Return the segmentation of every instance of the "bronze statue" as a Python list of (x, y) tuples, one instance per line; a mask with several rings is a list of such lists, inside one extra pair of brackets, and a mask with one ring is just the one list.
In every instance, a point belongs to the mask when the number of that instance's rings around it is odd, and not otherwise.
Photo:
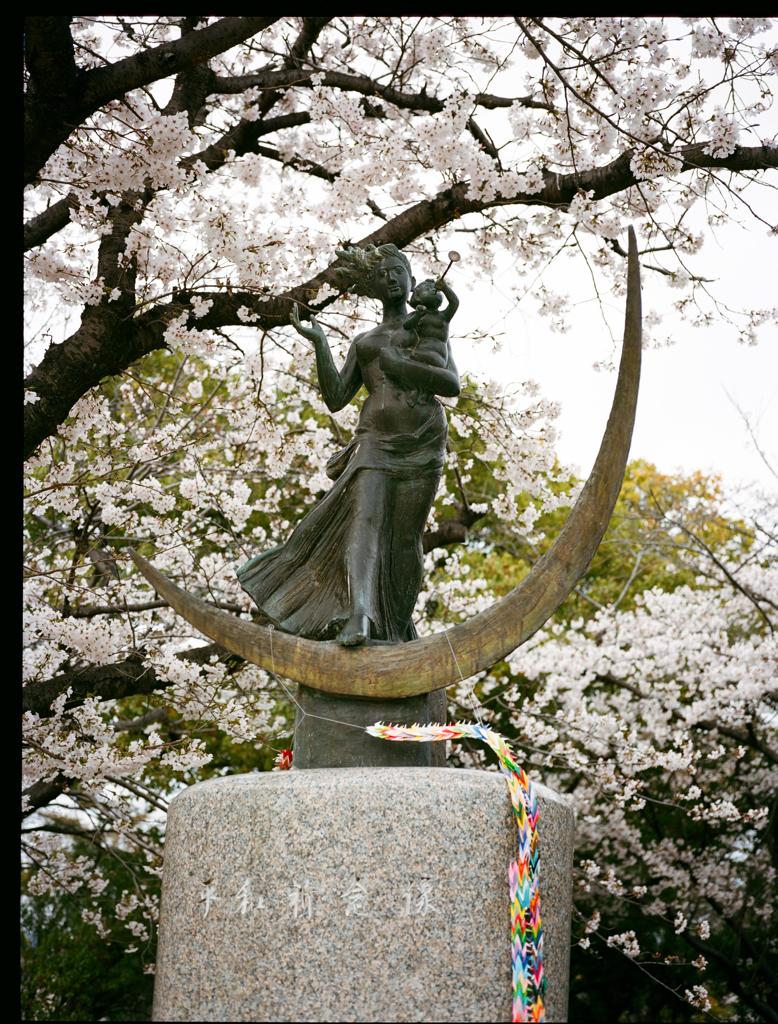
[[(594, 467), (558, 538), (517, 587), (489, 608), (446, 631), (408, 643), (368, 645), (360, 642), (367, 625), (360, 619), (350, 620), (355, 609), (349, 601), (348, 631), (357, 643), (354, 649), (293, 635), (227, 613), (176, 586), (140, 555), (130, 552), (136, 564), (162, 597), (204, 635), (251, 662), (323, 693), (375, 699), (394, 699), (427, 694), (491, 666), (517, 648), (548, 620), (584, 573), (604, 533), (617, 500), (630, 447), (639, 384), (641, 353), (641, 302), (638, 254), (634, 231), (630, 228), (624, 339), (616, 389), (608, 422)], [(371, 339), (377, 356), (368, 358), (366, 373), (388, 393), (421, 387), (428, 395), (455, 393), (456, 370), (427, 365), (402, 354), (399, 319), (404, 316), (410, 275), (405, 261), (387, 257), (379, 287), (391, 316), (362, 339)], [(362, 371), (357, 338), (343, 371), (328, 378), (345, 403), (355, 393)], [(432, 500), (434, 472), (431, 446), (423, 452), (427, 474), (421, 485), (425, 499), (416, 494), (416, 522), (422, 522), (421, 505)], [(328, 372), (324, 345), (316, 342), (320, 381)], [(410, 607), (408, 591), (393, 599), (392, 612)], [(399, 510), (397, 503), (385, 502), (380, 512), (389, 522)], [(384, 537), (377, 538), (381, 556), (391, 549)], [(399, 402), (388, 397), (386, 408), (400, 414)], [(418, 406), (430, 417), (436, 415), (431, 402)], [(398, 426), (391, 424), (387, 432), (396, 443)], [(374, 480), (391, 475), (380, 468), (372, 474)], [(385, 577), (381, 566), (378, 579), (398, 579), (391, 571)], [(452, 392), (441, 390), (443, 379), (451, 381)], [(345, 456), (342, 473), (346, 473), (351, 456)], [(352, 472), (351, 481), (371, 471)], [(404, 403), (402, 417), (415, 410)], [(387, 480), (378, 483), (389, 495)], [(421, 458), (419, 445), (409, 447)], [(379, 597), (381, 628), (385, 625)], [(357, 614), (371, 615), (366, 607)]]
[[(371, 640), (402, 642), (417, 638), (412, 617), (422, 578), (422, 534), (438, 486), (446, 450), (447, 420), (436, 395), (457, 396), (461, 387), (448, 340), (448, 324), (459, 303), (446, 282), (425, 281), (413, 291), (418, 310), (408, 317), (407, 302), (415, 282), (408, 259), (392, 244), (369, 250), (344, 250), (340, 255), (356, 277), (355, 290), (379, 299), (384, 310), (380, 324), (354, 338), (342, 369), (336, 369), (325, 333), (314, 315), (306, 327), (295, 304), (291, 321), (298, 332), (314, 344), (319, 385), (327, 408), (336, 413), (352, 400), (363, 384), (367, 392), (353, 441), (330, 459), (325, 470), (335, 485), (298, 524), (284, 545), (255, 556), (237, 571), (242, 587), (251, 595), (265, 619), (287, 633), (318, 640), (334, 639), (344, 646), (357, 646)], [(449, 302), (441, 314), (438, 282)]]

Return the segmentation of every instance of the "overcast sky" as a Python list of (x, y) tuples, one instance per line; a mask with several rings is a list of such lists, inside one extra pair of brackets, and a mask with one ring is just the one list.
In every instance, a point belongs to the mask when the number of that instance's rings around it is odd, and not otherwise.
[[(646, 349), (631, 457), (649, 459), (663, 472), (702, 470), (720, 473), (728, 483), (739, 486), (753, 482), (775, 491), (778, 482), (758, 454), (736, 404), (741, 409), (774, 469), (778, 470), (778, 332), (773, 322), (761, 327), (758, 346), (743, 345), (732, 325), (721, 322), (707, 328), (696, 328), (682, 321), (671, 309), (681, 292), (666, 286), (660, 276), (644, 270), (644, 307), (664, 316), (659, 333), (671, 326), (678, 341), (670, 347)], [(454, 354), (461, 371), (484, 369), (506, 385), (531, 378), (539, 382), (543, 396), (561, 402), (559, 456), (585, 476), (593, 463), (608, 414), (616, 379), (615, 372), (594, 369), (595, 361), (612, 361), (617, 354), (597, 302), (591, 300), (591, 284), (567, 267), (549, 271), (544, 279), (549, 288), (560, 288), (582, 298), (571, 316), (572, 326), (567, 334), (554, 333), (528, 302), (515, 303), (515, 275), (508, 265), (496, 276), (494, 286), (481, 285), (468, 292), (464, 261), (450, 271), (452, 285), (459, 288), (463, 300), (451, 331)], [(747, 231), (737, 227), (716, 228), (715, 239), (708, 231), (702, 251), (687, 259), (691, 270), (716, 280), (709, 288), (730, 306), (763, 308), (778, 305), (778, 247), (763, 225), (754, 222)], [(476, 327), (490, 326), (502, 335), (503, 351), (491, 356), (486, 342), (470, 343), (460, 335)], [(604, 297), (619, 344), (623, 327), (623, 298)], [(778, 202), (772, 219), (778, 222)]]

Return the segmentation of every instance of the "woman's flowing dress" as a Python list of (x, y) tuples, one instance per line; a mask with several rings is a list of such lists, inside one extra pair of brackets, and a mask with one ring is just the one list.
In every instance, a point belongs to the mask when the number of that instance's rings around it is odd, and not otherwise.
[[(361, 470), (377, 470), (396, 480), (411, 480), (426, 492), (428, 509), (433, 502), (444, 461), (447, 433), (446, 415), (438, 400), (429, 395), (430, 417), (411, 433), (386, 433), (359, 427), (352, 441), (328, 461), (326, 473), (336, 484), (305, 516), (284, 544), (252, 558), (237, 571), (239, 582), (269, 621), (285, 632), (317, 640), (333, 639), (351, 614), (347, 560), (350, 527), (358, 512), (356, 480)], [(402, 600), (403, 580), (397, 580), (397, 559), (392, 556), (394, 525), (404, 513), (400, 502), (391, 500), (383, 506), (371, 633), (373, 639), (401, 642), (417, 637), (407, 600)], [(422, 555), (419, 535), (414, 553), (404, 548), (402, 573), (420, 580)], [(416, 563), (409, 572), (408, 558)]]

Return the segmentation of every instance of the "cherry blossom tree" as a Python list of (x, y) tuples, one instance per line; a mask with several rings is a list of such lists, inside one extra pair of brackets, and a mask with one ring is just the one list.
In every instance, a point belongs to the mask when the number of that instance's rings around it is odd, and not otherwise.
[[(558, 789), (573, 794), (577, 814), (575, 962), (580, 960), (579, 1015), (619, 1016), (624, 989), (612, 986), (612, 973), (625, 973), (624, 986), (642, 991), (631, 1007), (640, 1019), (659, 1019), (670, 990), (718, 1018), (775, 1020), (776, 977), (774, 972), (778, 751), (775, 626), (778, 597), (774, 501), (750, 521), (723, 513), (722, 493), (715, 481), (671, 481), (633, 466), (612, 528), (568, 613), (509, 658), (509, 671), (480, 683), (482, 698), (503, 731), (528, 747), (526, 756)], [(676, 1005), (668, 1019), (684, 1019)], [(633, 965), (613, 964), (614, 953)]]
[[(342, 347), (371, 311), (347, 291), (334, 252), (345, 242), (399, 245), (423, 271), (455, 244), (472, 272), (487, 279), (497, 261), (508, 257), (553, 323), (562, 314), (552, 270), (568, 259), (589, 267), (596, 292), (622, 289), (624, 225), (637, 226), (644, 276), (673, 287), (666, 300), (694, 323), (726, 315), (748, 340), (770, 316), (769, 309), (725, 310), (694, 264), (707, 226), (738, 217), (764, 232), (778, 148), (766, 133), (778, 56), (774, 28), (766, 19), (183, 17), (29, 17), (25, 31), (25, 240), (28, 326), (24, 386), (26, 498), (25, 541), (24, 792), (26, 886), (32, 900), (63, 892), (80, 900), (83, 921), (151, 966), (165, 804), (179, 785), (227, 770), (268, 769), (289, 739), (291, 702), (282, 682), (203, 641), (165, 607), (131, 568), (125, 548), (136, 545), (182, 585), (238, 615), (252, 614), (234, 575), (234, 565), (274, 542), (328, 486), (322, 465), (356, 425), (353, 407), (332, 418), (317, 393), (310, 350), (289, 325), (293, 304), (317, 313)], [(754, 522), (722, 512), (721, 499), (653, 487), (609, 535), (621, 547), (617, 573), (592, 569), (553, 626), (475, 686), (487, 712), (508, 735), (533, 736), (525, 756), (579, 802), (581, 941), (650, 972), (643, 958), (675, 956), (684, 964), (667, 984), (700, 1007), (712, 997), (771, 1020), (764, 938), (775, 847), (764, 840), (775, 761), (769, 669), (776, 597), (769, 514)], [(554, 458), (554, 407), (529, 383), (512, 396), (485, 378), (470, 381), (449, 410), (452, 451), (425, 540), (429, 576), (418, 606), (420, 632), (487, 604), (538, 556), (576, 490)], [(717, 973), (708, 991), (700, 957)], [(470, 709), (469, 683), (453, 699)]]

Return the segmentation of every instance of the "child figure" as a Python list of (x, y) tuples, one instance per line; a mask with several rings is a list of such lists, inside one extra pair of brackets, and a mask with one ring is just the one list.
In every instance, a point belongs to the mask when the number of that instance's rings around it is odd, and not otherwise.
[[(407, 350), (407, 356), (431, 366), (444, 367), (448, 364), (448, 325), (459, 306), (459, 301), (452, 289), (441, 278), (437, 281), (428, 279), (419, 283), (415, 288), (409, 300), (415, 311), (403, 321), (404, 329), (416, 335), (416, 340)], [(441, 290), (448, 301), (448, 306), (442, 311), (438, 311), (442, 301)]]

